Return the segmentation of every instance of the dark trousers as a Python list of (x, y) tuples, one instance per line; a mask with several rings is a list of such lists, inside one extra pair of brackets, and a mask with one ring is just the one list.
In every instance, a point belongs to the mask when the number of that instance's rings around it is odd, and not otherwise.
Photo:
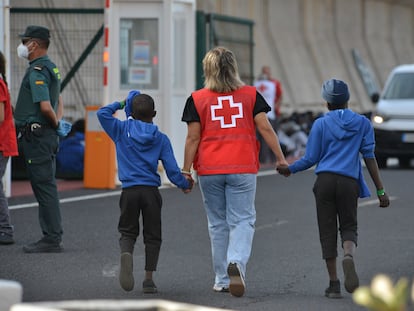
[(318, 224), (320, 241), (322, 248), (322, 255), (324, 259), (337, 258), (337, 245), (338, 223), (339, 221), (339, 230), (342, 242), (347, 241), (352, 241), (357, 245), (357, 205), (359, 194), (359, 188), (357, 180), (349, 177), (331, 173), (319, 173), (313, 188), (316, 203)]
[(157, 266), (162, 239), (161, 232), (161, 217), (162, 199), (158, 187), (146, 186), (133, 186), (135, 187), (123, 188), (120, 199), (120, 210), (121, 212), (119, 220), (118, 229), (121, 235), (119, 242), (120, 244), (121, 253), (126, 252), (133, 253), (135, 243), (140, 231), (139, 221), (140, 215), (142, 215), (143, 235), (143, 239), (145, 247), (145, 271), (155, 271)]
[(56, 167), (56, 155), (58, 147), (58, 137), (55, 130), (50, 128), (39, 128), (32, 132), (27, 130), (24, 135), (19, 138), (19, 144), (23, 151), (29, 180), (30, 180), (33, 192), (39, 205), (38, 214), (40, 226), (45, 239), (54, 242), (61, 242), (63, 231), (61, 223), (61, 217), (57, 186), (55, 177)]

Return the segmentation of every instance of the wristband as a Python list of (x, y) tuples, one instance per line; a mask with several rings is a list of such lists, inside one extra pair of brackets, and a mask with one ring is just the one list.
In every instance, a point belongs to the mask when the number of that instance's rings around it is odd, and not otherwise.
[(182, 169), (181, 168), (181, 173), (186, 175), (190, 175), (191, 177), (192, 173), (191, 171), (186, 171)]
[(383, 189), (379, 189), (378, 191), (377, 189), (377, 194), (378, 196), (382, 196), (385, 195), (385, 190)]
[(125, 100), (124, 100), (120, 102), (119, 101), (121, 109), (123, 109), (124, 108), (126, 103), (125, 104)]

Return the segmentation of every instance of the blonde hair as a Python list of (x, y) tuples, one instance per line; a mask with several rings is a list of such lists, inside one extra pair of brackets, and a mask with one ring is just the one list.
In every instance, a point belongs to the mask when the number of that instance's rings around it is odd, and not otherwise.
[(234, 53), (225, 47), (216, 47), (207, 52), (203, 60), (203, 67), (205, 79), (204, 84), (205, 88), (218, 93), (225, 93), (235, 91), (245, 84), (241, 80), (239, 75), (237, 62)]

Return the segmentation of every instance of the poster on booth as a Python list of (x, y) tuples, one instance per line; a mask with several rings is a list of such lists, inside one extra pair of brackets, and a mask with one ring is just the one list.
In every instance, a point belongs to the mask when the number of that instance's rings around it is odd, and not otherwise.
[(150, 64), (150, 42), (147, 40), (134, 40), (132, 45), (133, 51), (132, 56), (133, 54), (133, 64), (137, 64), (139, 65), (146, 64)]
[(129, 70), (128, 80), (129, 84), (151, 84), (151, 68), (146, 66), (150, 65), (150, 44), (149, 40), (134, 40), (132, 43), (132, 62), (133, 66), (130, 67)]
[(130, 67), (129, 70), (129, 84), (150, 84), (151, 82), (151, 68), (141, 67)]

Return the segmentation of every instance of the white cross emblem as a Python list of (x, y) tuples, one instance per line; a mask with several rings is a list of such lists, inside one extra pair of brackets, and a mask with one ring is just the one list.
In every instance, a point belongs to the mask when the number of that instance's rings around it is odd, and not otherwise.
[[(242, 103), (234, 103), (233, 96), (224, 96), (218, 97), (218, 105), (211, 105), (211, 113), (213, 121), (220, 121), (221, 128), (229, 128), (236, 127), (236, 118), (243, 118), (243, 110)], [(222, 104), (225, 103), (225, 106)]]

